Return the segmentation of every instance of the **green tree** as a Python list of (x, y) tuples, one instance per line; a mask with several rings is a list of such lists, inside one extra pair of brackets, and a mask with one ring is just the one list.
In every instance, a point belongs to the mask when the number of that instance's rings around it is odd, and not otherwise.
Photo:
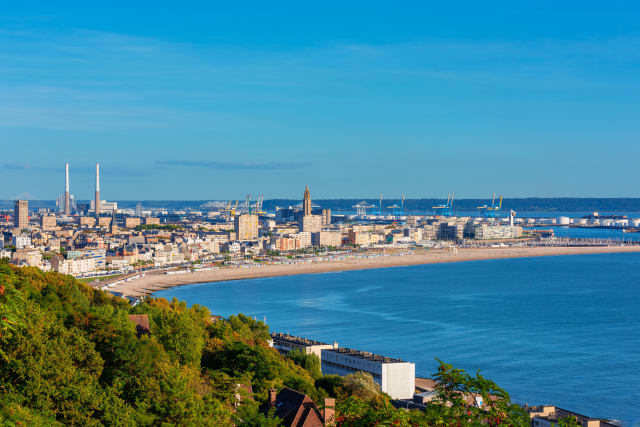
[[(490, 426), (501, 425), (524, 426), (529, 424), (529, 419), (523, 409), (518, 405), (511, 403), (508, 393), (493, 382), (485, 378), (478, 372), (473, 377), (461, 369), (455, 368), (451, 365), (438, 360), (439, 364), (438, 369), (434, 377), (438, 381), (435, 389), (437, 394), (436, 398), (427, 408), (427, 413), (431, 422), (435, 424), (441, 423), (447, 420), (456, 420), (463, 426), (478, 425), (482, 423)], [(483, 405), (476, 405), (480, 400)]]
[(315, 385), (318, 390), (322, 390), (329, 396), (333, 397), (337, 397), (339, 393), (342, 393), (343, 391), (342, 387), (343, 381), (342, 377), (338, 375), (325, 375), (321, 377), (316, 379)]
[(561, 418), (560, 418), (557, 423), (552, 424), (553, 426), (562, 427), (580, 427), (581, 425), (578, 421), (577, 417), (573, 416), (566, 416)]
[(381, 392), (379, 385), (374, 380), (371, 374), (361, 371), (356, 372), (345, 376), (342, 382), (342, 388), (350, 395), (366, 401), (378, 398)]
[(307, 354), (299, 350), (295, 349), (287, 353), (287, 358), (291, 359), (296, 365), (300, 366), (310, 372), (312, 377), (316, 380), (322, 376), (320, 359), (314, 354)]

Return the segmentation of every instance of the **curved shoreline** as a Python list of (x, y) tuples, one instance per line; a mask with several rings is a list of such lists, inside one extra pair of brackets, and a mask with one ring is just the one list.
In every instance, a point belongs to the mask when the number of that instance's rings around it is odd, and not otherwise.
[(611, 246), (607, 247), (547, 247), (525, 248), (460, 248), (456, 254), (445, 250), (431, 250), (425, 253), (408, 255), (329, 261), (289, 265), (279, 264), (268, 264), (255, 268), (221, 268), (217, 270), (170, 275), (162, 274), (150, 274), (138, 279), (112, 286), (109, 290), (121, 293), (125, 296), (143, 296), (180, 285), (295, 275), (396, 267), (430, 264), (499, 259), (525, 258), (545, 256), (577, 255), (640, 252), (640, 246)]

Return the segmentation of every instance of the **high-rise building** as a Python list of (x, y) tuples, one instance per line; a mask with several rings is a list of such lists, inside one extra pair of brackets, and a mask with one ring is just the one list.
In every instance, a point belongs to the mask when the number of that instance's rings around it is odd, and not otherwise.
[(303, 203), (303, 213), (305, 216), (310, 215), (312, 215), (312, 205), (309, 188), (306, 186), (304, 194)]
[(28, 200), (16, 200), (14, 204), (14, 227), (20, 229), (25, 228), (29, 225), (28, 208)]
[(330, 225), (331, 223), (331, 209), (323, 209), (322, 212), (323, 221), (323, 225)]
[(99, 163), (96, 163), (96, 173), (95, 194), (95, 208), (94, 206), (96, 218), (100, 216), (101, 210), (100, 190), (99, 169)]
[(70, 195), (69, 180), (69, 164), (65, 162), (65, 192), (64, 211), (65, 215), (70, 215), (71, 211)]
[(243, 214), (235, 217), (235, 227), (236, 239), (241, 241), (244, 240), (254, 240), (258, 238), (258, 215), (252, 214)]

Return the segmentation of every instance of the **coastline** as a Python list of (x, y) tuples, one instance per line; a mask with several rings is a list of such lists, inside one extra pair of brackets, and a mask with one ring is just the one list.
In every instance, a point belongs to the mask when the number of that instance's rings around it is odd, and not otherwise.
[(122, 283), (109, 288), (110, 291), (119, 292), (124, 296), (147, 296), (157, 291), (169, 289), (176, 286), (191, 284), (238, 280), (283, 276), (397, 267), (431, 264), (500, 259), (527, 258), (533, 257), (640, 252), (640, 246), (604, 246), (602, 247), (570, 247), (500, 248), (463, 248), (454, 253), (444, 250), (433, 250), (423, 253), (408, 255), (329, 261), (290, 265), (282, 264), (268, 264), (254, 268), (221, 268), (217, 270), (170, 275), (162, 274), (149, 274), (138, 279)]

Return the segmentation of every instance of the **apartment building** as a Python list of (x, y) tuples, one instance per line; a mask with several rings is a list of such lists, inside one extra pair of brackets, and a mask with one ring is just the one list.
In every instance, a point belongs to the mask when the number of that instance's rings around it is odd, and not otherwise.
[(374, 240), (377, 244), (378, 239), (376, 234), (376, 239), (372, 239), (372, 234), (368, 232), (358, 231), (354, 229), (350, 229), (347, 234), (347, 236), (351, 244), (363, 246), (369, 246)]
[(290, 237), (282, 237), (273, 239), (272, 248), (277, 251), (284, 252), (300, 249), (300, 240), (295, 239)]
[(508, 239), (518, 238), (522, 237), (523, 231), (522, 227), (518, 226), (502, 225), (480, 224), (475, 226), (475, 238), (479, 240)]
[(309, 232), (311, 233), (318, 232), (322, 229), (323, 221), (323, 217), (319, 215), (305, 215), (301, 217), (300, 226), (300, 231), (305, 232)]
[(80, 216), (82, 217), (78, 217), (78, 225), (82, 227), (84, 226), (87, 227), (94, 227), (96, 223), (96, 221), (94, 217), (84, 216)]
[(321, 352), (325, 349), (338, 349), (338, 343), (328, 344), (317, 341), (282, 333), (271, 332), (272, 346), (282, 354), (285, 354), (293, 350), (298, 350), (306, 354), (315, 354), (320, 360), (322, 356)]
[(141, 219), (138, 217), (126, 217), (125, 220), (125, 225), (124, 223), (125, 228), (134, 228), (140, 225), (141, 223)]
[(321, 232), (312, 233), (311, 235), (312, 245), (318, 247), (340, 247), (342, 244), (342, 233), (339, 231), (319, 231)]
[(159, 225), (160, 223), (160, 218), (154, 217), (145, 217), (144, 220), (144, 224), (147, 225)]
[(65, 259), (60, 255), (54, 255), (51, 260), (51, 268), (55, 271), (64, 274), (69, 274), (75, 276), (96, 271), (96, 260), (92, 258)]
[(415, 388), (415, 364), (396, 359), (348, 348), (339, 348), (335, 349), (321, 349), (321, 358), (322, 374), (328, 374), (347, 375), (359, 371), (370, 373), (375, 381), (381, 386), (381, 390), (389, 395), (394, 399), (413, 399)]
[(41, 216), (40, 221), (40, 225), (41, 229), (46, 231), (55, 229), (57, 224), (55, 215), (47, 214)]
[(102, 248), (89, 248), (91, 249), (71, 250), (67, 252), (67, 260), (94, 259), (94, 269), (100, 270), (106, 268), (106, 250)]
[(323, 209), (322, 212), (322, 224), (326, 226), (331, 224), (332, 220), (332, 213), (331, 209)]
[(108, 216), (102, 216), (98, 218), (98, 226), (103, 227), (108, 227), (111, 225), (112, 217)]
[(14, 227), (20, 229), (26, 228), (29, 224), (28, 207), (28, 200), (16, 200), (14, 203)]
[(311, 246), (311, 233), (309, 232), (301, 232), (297, 233), (291, 234), (288, 236), (293, 239), (295, 239), (299, 241), (298, 247), (301, 248), (306, 248)]
[(254, 240), (258, 238), (258, 216), (254, 214), (243, 214), (235, 216), (234, 225), (234, 230), (236, 234), (236, 239), (240, 241), (250, 240)]
[(17, 249), (12, 255), (12, 263), (19, 265), (26, 265), (36, 267), (42, 267), (42, 255), (40, 251), (36, 249), (28, 248), (24, 249)]
[(13, 245), (18, 249), (22, 249), (28, 247), (32, 245), (32, 240), (30, 236), (24, 235), (14, 235), (12, 238), (12, 245)]

